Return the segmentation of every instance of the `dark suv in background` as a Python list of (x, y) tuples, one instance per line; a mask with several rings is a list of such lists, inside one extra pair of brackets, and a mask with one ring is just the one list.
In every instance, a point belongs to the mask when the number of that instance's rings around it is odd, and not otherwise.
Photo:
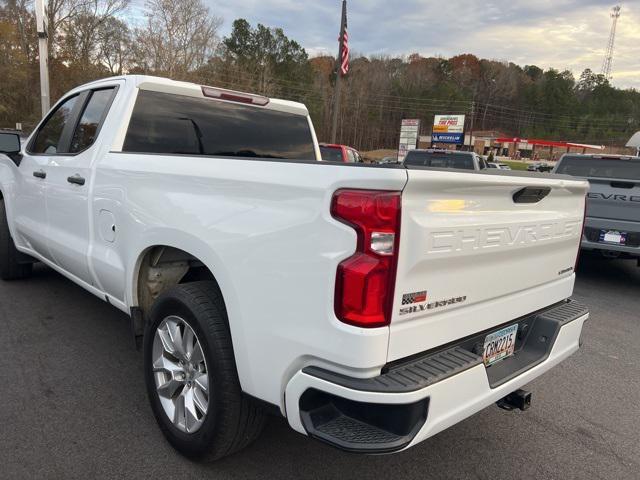
[(565, 154), (559, 161), (553, 172), (587, 179), (591, 187), (587, 197), (586, 218), (582, 249), (601, 252), (605, 256), (611, 258), (625, 257), (637, 259), (640, 266), (640, 157), (630, 156), (616, 156)]
[(483, 170), (487, 168), (487, 164), (485, 160), (473, 152), (430, 149), (416, 149), (408, 152), (403, 162), (406, 167), (424, 167), (467, 170)]

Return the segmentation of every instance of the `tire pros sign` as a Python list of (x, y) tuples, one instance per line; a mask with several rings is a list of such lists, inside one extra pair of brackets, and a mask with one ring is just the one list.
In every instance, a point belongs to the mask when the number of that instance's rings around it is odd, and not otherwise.
[(432, 143), (464, 144), (464, 135), (465, 115), (435, 115), (432, 137)]
[(399, 149), (398, 150), (398, 161), (402, 162), (406, 156), (409, 150), (413, 150), (417, 148), (420, 129), (420, 119), (403, 119), (401, 125)]

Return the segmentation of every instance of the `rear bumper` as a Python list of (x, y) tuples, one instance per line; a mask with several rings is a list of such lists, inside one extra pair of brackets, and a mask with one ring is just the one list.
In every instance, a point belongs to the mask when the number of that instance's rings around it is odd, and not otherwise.
[[(581, 250), (598, 250), (612, 252), (616, 252), (632, 256), (640, 257), (640, 224), (634, 222), (587, 217), (585, 224), (585, 230), (581, 245)], [(613, 230), (627, 233), (628, 245), (622, 245), (600, 242), (599, 237), (602, 230), (608, 231)]]
[[(455, 424), (506, 396), (542, 374), (578, 350), (583, 325), (589, 316), (586, 308), (574, 302), (561, 304), (526, 318), (536, 318), (538, 327), (534, 327), (514, 356), (488, 368), (483, 365), (481, 357), (469, 349), (476, 338), (469, 338), (436, 352), (431, 352), (400, 364), (390, 366), (387, 372), (375, 378), (363, 379), (350, 378), (321, 369), (308, 367), (296, 373), (287, 385), (285, 397), (287, 416), (290, 426), (298, 432), (309, 435), (346, 450), (367, 453), (384, 453), (406, 449)], [(539, 340), (551, 327), (554, 337), (545, 339), (545, 348), (540, 350)]]

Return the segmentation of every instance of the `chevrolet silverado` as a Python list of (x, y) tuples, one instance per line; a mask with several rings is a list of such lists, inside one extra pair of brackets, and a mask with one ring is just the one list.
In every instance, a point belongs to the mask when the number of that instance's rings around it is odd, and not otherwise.
[[(340, 448), (360, 453), (389, 453), (409, 448), (496, 402), (504, 408), (528, 408), (530, 396), (522, 387), (577, 351), (588, 309), (571, 299), (575, 279), (574, 268), (581, 238), (587, 181), (564, 176), (532, 176), (524, 172), (466, 171), (407, 165), (370, 165), (323, 161), (308, 112), (302, 104), (228, 90), (145, 76), (122, 76), (85, 84), (62, 96), (21, 147), (14, 133), (0, 133), (0, 275), (4, 280), (26, 279), (39, 261), (130, 316), (132, 334), (143, 355), (145, 381), (150, 404), (161, 431), (177, 450), (192, 457), (216, 459), (241, 449), (259, 436), (267, 412), (284, 416), (294, 430)], [(499, 427), (482, 435), (504, 435)], [(109, 407), (97, 401), (95, 409)]]

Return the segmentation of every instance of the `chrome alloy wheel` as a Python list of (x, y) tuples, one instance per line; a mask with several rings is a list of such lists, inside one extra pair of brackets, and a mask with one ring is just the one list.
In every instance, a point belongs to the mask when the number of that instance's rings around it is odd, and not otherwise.
[(199, 341), (194, 331), (184, 319), (176, 316), (168, 316), (160, 322), (155, 332), (152, 354), (154, 379), (160, 402), (167, 416), (178, 429), (187, 433), (194, 433), (201, 427), (207, 414), (209, 399), (209, 382), (207, 366)]

